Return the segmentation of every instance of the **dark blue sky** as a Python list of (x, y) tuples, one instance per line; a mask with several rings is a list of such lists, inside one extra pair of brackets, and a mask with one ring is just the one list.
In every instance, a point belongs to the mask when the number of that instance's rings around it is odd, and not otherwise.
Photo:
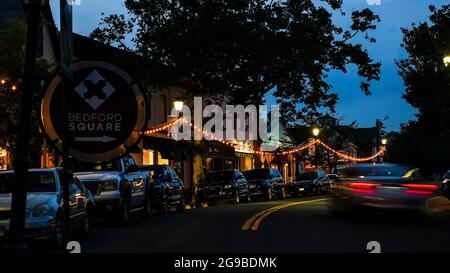
[[(377, 44), (369, 44), (361, 40), (369, 51), (372, 58), (383, 63), (381, 81), (372, 83), (372, 96), (366, 96), (359, 89), (360, 80), (351, 68), (347, 73), (335, 72), (331, 73), (328, 80), (333, 86), (333, 90), (338, 93), (340, 98), (336, 108), (337, 114), (343, 118), (345, 124), (357, 120), (359, 127), (374, 126), (376, 118), (382, 119), (387, 116), (389, 117), (385, 124), (387, 130), (398, 130), (400, 123), (414, 118), (415, 109), (409, 106), (401, 97), (404, 89), (402, 80), (398, 75), (394, 59), (403, 58), (407, 55), (400, 46), (402, 40), (401, 27), (408, 27), (413, 23), (418, 23), (427, 20), (429, 15), (428, 6), (432, 4), (438, 6), (448, 3), (448, 0), (381, 0), (381, 5), (369, 5), (370, 0), (344, 0), (344, 6), (343, 10), (349, 14), (354, 10), (370, 7), (376, 14), (380, 15), (382, 21), (378, 25), (378, 29), (371, 34), (377, 39)], [(74, 31), (83, 35), (87, 35), (99, 24), (101, 11), (106, 14), (119, 13), (127, 13), (122, 0), (81, 0), (81, 5), (74, 8)], [(56, 22), (59, 22), (59, 0), (50, 0), (53, 9)], [(336, 15), (336, 23), (347, 28), (350, 24), (349, 20)], [(267, 99), (268, 103), (274, 103), (273, 98), (269, 95)]]

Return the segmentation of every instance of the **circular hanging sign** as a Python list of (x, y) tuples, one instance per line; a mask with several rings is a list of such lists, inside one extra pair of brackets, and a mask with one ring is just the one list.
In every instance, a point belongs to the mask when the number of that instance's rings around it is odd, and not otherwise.
[[(128, 152), (130, 148), (137, 144), (141, 137), (146, 125), (146, 108), (144, 96), (137, 82), (128, 73), (114, 65), (99, 61), (81, 61), (73, 65), (74, 82), (71, 89), (67, 90), (68, 104), (65, 109), (61, 76), (57, 76), (52, 79), (41, 102), (41, 119), (42, 125), (50, 142), (59, 152), (63, 152), (64, 141), (67, 141), (68, 149), (68, 156), (77, 160), (87, 162), (100, 162), (112, 160)], [(64, 129), (66, 129), (66, 134), (64, 137)]]

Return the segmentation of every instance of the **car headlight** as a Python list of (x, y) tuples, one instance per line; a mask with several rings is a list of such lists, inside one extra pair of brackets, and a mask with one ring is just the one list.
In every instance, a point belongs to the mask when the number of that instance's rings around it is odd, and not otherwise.
[(49, 205), (47, 204), (42, 204), (38, 206), (33, 210), (33, 216), (36, 217), (40, 217), (45, 216), (49, 213), (51, 209)]
[(105, 180), (100, 183), (100, 187), (101, 191), (112, 191), (117, 190), (117, 184), (116, 180)]
[(229, 189), (233, 186), (229, 184), (228, 184), (224, 186), (224, 189)]

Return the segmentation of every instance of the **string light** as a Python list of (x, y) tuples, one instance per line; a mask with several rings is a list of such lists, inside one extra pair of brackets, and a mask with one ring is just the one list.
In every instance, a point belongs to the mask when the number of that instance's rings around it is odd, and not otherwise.
[(2, 79), (0, 82), (2, 85), (6, 84), (6, 80)]
[(338, 151), (334, 149), (325, 143), (318, 139), (317, 138), (316, 142), (328, 150), (340, 157), (348, 160), (353, 161), (362, 162), (369, 161), (379, 156), (384, 153), (385, 149), (385, 148), (380, 149), (379, 151), (371, 156), (362, 158), (355, 157)]
[(17, 90), (17, 86), (15, 85), (14, 85), (11, 87), (12, 91), (16, 91)]
[(179, 118), (179, 119), (173, 121), (160, 126), (156, 128), (150, 129), (146, 131), (145, 132), (146, 135), (153, 134), (163, 131), (164, 131), (172, 127), (173, 126), (183, 118)]
[[(319, 139), (315, 139), (307, 144), (297, 147), (292, 148), (281, 152), (282, 155), (286, 155), (300, 152), (316, 144), (318, 144), (322, 146), (339, 157), (352, 161), (362, 162), (369, 161), (379, 156), (385, 152), (385, 148), (380, 149), (378, 152), (368, 157), (359, 158), (336, 150), (330, 146)], [(192, 123), (189, 124), (193, 129), (212, 140), (218, 141), (224, 144), (234, 148), (238, 145), (237, 144), (218, 138), (213, 134), (200, 129), (200, 128)], [(146, 135), (158, 133), (158, 132), (167, 130), (173, 126), (178, 122), (188, 123), (186, 119), (182, 118), (178, 118), (178, 119), (155, 128), (145, 131)], [(276, 152), (271, 152), (252, 150), (248, 152), (252, 154), (263, 155), (273, 154)]]

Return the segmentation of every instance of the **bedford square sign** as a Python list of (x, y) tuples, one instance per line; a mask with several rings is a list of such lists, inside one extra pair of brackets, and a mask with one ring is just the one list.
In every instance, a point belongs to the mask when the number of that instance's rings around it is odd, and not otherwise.
[(41, 102), (41, 122), (50, 143), (62, 153), (64, 140), (68, 142), (68, 155), (73, 159), (86, 162), (100, 162), (112, 160), (124, 154), (139, 141), (146, 126), (146, 107), (144, 97), (138, 84), (128, 73), (114, 65), (99, 61), (83, 61), (73, 64), (73, 70), (74, 78), (73, 87), (66, 92), (68, 104), (64, 110), (64, 100), (61, 76), (57, 76), (52, 79)]

